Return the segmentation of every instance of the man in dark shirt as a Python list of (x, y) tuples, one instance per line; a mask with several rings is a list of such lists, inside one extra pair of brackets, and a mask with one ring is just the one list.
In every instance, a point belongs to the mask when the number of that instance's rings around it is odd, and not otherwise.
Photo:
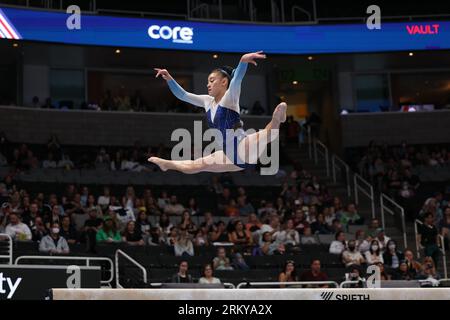
[(179, 272), (176, 274), (172, 276), (172, 283), (193, 283), (191, 275), (187, 273), (188, 269), (188, 262), (186, 261), (181, 261), (179, 267)]
[(86, 239), (87, 243), (88, 251), (91, 252), (95, 253), (96, 235), (97, 232), (104, 220), (98, 217), (97, 216), (97, 209), (91, 209), (89, 212), (89, 218), (85, 221), (84, 228), (84, 238)]
[(437, 228), (433, 225), (434, 218), (432, 213), (426, 213), (424, 217), (424, 224), (418, 224), (418, 233), (419, 241), (425, 253), (425, 256), (429, 256), (433, 258), (435, 265), (437, 265), (438, 261), (439, 254), (438, 239), (438, 232)]
[[(311, 266), (311, 270), (306, 271), (301, 274), (300, 279), (301, 282), (319, 282), (328, 281), (328, 277), (325, 273), (321, 271), (321, 264), (320, 260), (316, 259), (312, 261)], [(328, 286), (329, 285), (325, 285), (321, 284), (323, 285), (308, 285), (308, 287), (314, 287), (327, 288)]]

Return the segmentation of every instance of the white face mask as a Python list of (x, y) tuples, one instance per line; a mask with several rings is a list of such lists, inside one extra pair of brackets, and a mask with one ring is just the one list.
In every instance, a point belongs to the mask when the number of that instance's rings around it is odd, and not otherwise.
[(372, 246), (372, 249), (373, 251), (377, 251), (379, 247), (377, 245), (373, 245), (375, 246)]
[(55, 234), (59, 234), (60, 230), (59, 228), (52, 228), (52, 233)]

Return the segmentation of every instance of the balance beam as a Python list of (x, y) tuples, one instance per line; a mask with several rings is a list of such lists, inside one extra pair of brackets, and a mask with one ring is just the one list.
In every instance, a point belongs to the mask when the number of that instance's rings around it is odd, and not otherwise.
[(354, 289), (334, 288), (332, 289), (52, 289), (52, 299), (55, 300), (228, 300), (232, 301), (247, 300), (312, 300), (333, 301), (340, 300), (344, 301), (369, 300), (450, 300), (450, 288), (387, 288), (365, 289)]

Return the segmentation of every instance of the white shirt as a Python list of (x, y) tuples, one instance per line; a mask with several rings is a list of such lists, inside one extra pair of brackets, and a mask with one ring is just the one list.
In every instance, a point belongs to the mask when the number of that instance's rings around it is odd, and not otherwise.
[(217, 278), (213, 277), (209, 280), (205, 277), (201, 277), (199, 280), (199, 284), (221, 284), (221, 281)]
[(329, 250), (329, 253), (334, 254), (340, 255), (345, 249), (345, 245), (342, 242), (335, 240), (331, 243)]
[[(32, 238), (31, 230), (29, 228), (26, 224), (19, 222), (19, 223), (15, 225), (9, 224), (6, 226), (5, 233), (11, 236), (13, 239), (18, 240), (31, 240)], [(17, 234), (25, 234), (25, 238), (16, 239)]]

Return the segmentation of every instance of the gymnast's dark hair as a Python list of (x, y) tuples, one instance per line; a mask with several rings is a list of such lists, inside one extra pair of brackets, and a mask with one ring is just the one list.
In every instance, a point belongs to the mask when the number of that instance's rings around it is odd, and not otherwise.
[(232, 78), (233, 78), (235, 69), (229, 66), (223, 66), (218, 68), (217, 68), (212, 71), (212, 72), (216, 72), (221, 74), (223, 76), (229, 79), (228, 86)]

